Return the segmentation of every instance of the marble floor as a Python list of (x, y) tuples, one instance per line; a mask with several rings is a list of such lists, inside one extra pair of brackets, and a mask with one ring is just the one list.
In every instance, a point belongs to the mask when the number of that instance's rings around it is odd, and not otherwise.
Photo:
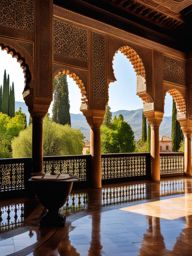
[(15, 200), (4, 201), (0, 203), (0, 256), (8, 255), (15, 256), (29, 255), (42, 256), (75, 256), (79, 255), (84, 256), (137, 256), (135, 255), (148, 256), (174, 255), (183, 256), (192, 255), (192, 179), (179, 178), (175, 179), (165, 179), (158, 183), (143, 182), (133, 183), (127, 183), (110, 186), (105, 186), (100, 190), (81, 191), (72, 193), (66, 205), (61, 208), (61, 213), (67, 215), (65, 228), (39, 228), (39, 219), (44, 214), (44, 210), (40, 204), (34, 199), (27, 199), (23, 198)]

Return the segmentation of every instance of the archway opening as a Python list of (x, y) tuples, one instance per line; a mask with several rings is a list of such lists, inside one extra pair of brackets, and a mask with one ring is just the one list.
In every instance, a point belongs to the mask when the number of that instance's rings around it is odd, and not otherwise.
[(24, 58), (21, 57), (19, 53), (17, 53), (9, 47), (4, 47), (0, 44), (0, 60), (1, 58), (0, 67), (0, 158), (25, 157), (25, 154), (20, 154), (20, 149), (19, 145), (15, 141), (16, 139), (23, 130), (25, 130), (29, 123), (29, 114), (28, 109), (24, 102), (22, 94), (27, 82), (27, 77), (29, 77), (28, 71), (29, 72), (28, 68), (25, 64)]
[[(114, 153), (137, 152), (144, 152), (148, 151), (147, 138), (147, 125), (145, 117), (143, 115), (143, 98), (137, 96), (137, 85), (138, 77), (142, 77), (145, 83), (145, 71), (144, 66), (141, 60), (136, 52), (132, 49), (128, 47), (121, 47), (116, 53), (113, 60), (113, 68), (116, 81), (109, 84), (109, 99), (107, 107), (106, 113), (109, 112), (109, 107), (111, 113), (111, 123), (106, 124), (107, 115), (110, 116), (110, 113), (106, 114), (104, 120), (102, 128), (102, 153)], [(124, 131), (122, 128), (122, 135), (118, 127), (122, 125), (126, 127)], [(144, 136), (142, 136), (142, 122), (144, 123), (143, 127), (144, 133), (143, 131)], [(123, 143), (120, 146), (120, 140)]]
[(181, 95), (174, 89), (175, 90), (170, 90), (166, 93), (165, 97), (164, 112), (164, 116), (160, 126), (160, 139), (159, 137), (160, 145), (160, 152), (168, 153), (171, 152), (176, 152), (183, 151), (183, 134), (179, 123), (177, 119), (179, 115), (183, 115), (186, 111), (185, 106), (185, 102)]
[[(48, 112), (49, 116), (45, 118), (46, 125), (44, 129), (44, 155), (75, 155), (88, 154), (90, 150), (89, 149), (89, 126), (84, 116), (81, 111), (81, 106), (87, 104), (87, 100), (85, 87), (81, 79), (74, 73), (72, 73), (68, 70), (64, 70), (59, 72), (54, 76), (53, 85), (54, 90), (53, 95), (53, 99)], [(50, 138), (50, 131), (46, 128), (49, 126), (51, 130), (54, 129), (52, 138), (52, 142), (47, 138)]]

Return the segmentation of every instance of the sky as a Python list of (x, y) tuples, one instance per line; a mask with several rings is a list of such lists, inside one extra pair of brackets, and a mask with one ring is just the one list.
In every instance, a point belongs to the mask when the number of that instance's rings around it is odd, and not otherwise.
[[(136, 75), (133, 68), (131, 64), (128, 60), (122, 53), (118, 52), (115, 56), (112, 64), (116, 81), (109, 84), (109, 106), (111, 107), (111, 111), (124, 110), (133, 110), (138, 109), (143, 107), (142, 101), (136, 94)], [(10, 82), (14, 81), (15, 87), (15, 95), (16, 101), (23, 101), (22, 94), (24, 87), (24, 75), (19, 63), (17, 62), (16, 58), (14, 58), (9, 54), (5, 51), (0, 50), (0, 86), (3, 82), (3, 77), (4, 69), (6, 69), (10, 76)], [(81, 95), (80, 90), (76, 84), (73, 79), (68, 77), (69, 92), (70, 110), (71, 113), (80, 113), (80, 103)], [(171, 116), (172, 104), (172, 97), (167, 93), (165, 100), (165, 116)]]

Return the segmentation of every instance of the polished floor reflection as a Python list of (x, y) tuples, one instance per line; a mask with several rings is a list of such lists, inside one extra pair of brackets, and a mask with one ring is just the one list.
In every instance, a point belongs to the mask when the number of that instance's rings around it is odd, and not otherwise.
[(68, 215), (65, 228), (49, 229), (39, 229), (39, 217), (43, 214), (44, 210), (36, 200), (30, 200), (22, 199), (1, 202), (0, 221), (0, 256), (8, 255), (63, 256), (116, 256), (135, 255), (146, 256), (177, 255), (179, 256), (192, 255), (192, 180), (179, 178), (178, 179), (164, 180), (159, 184), (146, 182), (121, 184), (121, 185), (106, 186), (101, 190), (82, 191), (78, 193), (73, 193), (69, 199), (67, 204), (60, 211)]

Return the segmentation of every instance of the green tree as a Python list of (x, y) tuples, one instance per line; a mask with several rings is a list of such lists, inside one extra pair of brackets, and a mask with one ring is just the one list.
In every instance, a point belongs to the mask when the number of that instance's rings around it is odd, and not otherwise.
[(177, 152), (179, 150), (181, 142), (183, 139), (183, 134), (181, 130), (179, 122), (177, 120), (177, 111), (175, 102), (173, 99), (172, 110), (172, 134), (171, 132), (172, 140), (172, 148), (173, 152)]
[(4, 71), (3, 82), (3, 86), (2, 101), (2, 112), (6, 114), (8, 114), (9, 110), (9, 74), (8, 77), (5, 69)]
[(143, 142), (146, 142), (147, 140), (147, 132), (146, 117), (145, 118), (144, 113), (142, 113), (142, 138), (141, 138)]
[(2, 86), (0, 86), (0, 112), (2, 112)]
[(111, 124), (111, 128), (104, 125), (101, 128), (101, 138), (102, 152), (105, 153), (117, 153), (132, 152), (135, 150), (134, 135), (134, 134), (129, 124), (125, 122), (123, 116), (119, 114), (119, 117), (114, 117), (114, 118)]
[(21, 116), (19, 117), (23, 120), (24, 126), (24, 130), (27, 126), (27, 118), (25, 113), (23, 112), (21, 106), (18, 111), (17, 109), (16, 113), (15, 111), (15, 116)]
[(65, 125), (66, 124), (71, 125), (70, 112), (69, 96), (68, 89), (67, 76), (62, 74), (55, 79), (54, 80), (54, 101), (52, 111), (52, 118), (54, 122)]
[(10, 117), (14, 117), (15, 115), (15, 96), (14, 87), (14, 83), (12, 83), (12, 85), (10, 89), (9, 100), (8, 114)]
[(148, 128), (147, 141), (147, 151), (150, 152), (151, 144), (151, 127), (149, 123), (148, 124)]
[(107, 126), (108, 127), (112, 126), (111, 125), (112, 119), (112, 115), (111, 110), (109, 106), (110, 105), (107, 105), (105, 111), (105, 117), (104, 115), (103, 125)]
[[(43, 121), (43, 131), (44, 129), (43, 138), (43, 148), (45, 156), (62, 155), (71, 155), (82, 154), (83, 145), (83, 141), (84, 137), (80, 130), (71, 128), (69, 125), (61, 125), (54, 122), (47, 117)], [(19, 136), (14, 138), (12, 142), (13, 157), (31, 157), (32, 153), (32, 125), (29, 125), (26, 129), (20, 132)]]
[(0, 113), (0, 157), (3, 158), (11, 157), (12, 156), (11, 143), (12, 139), (17, 136), (18, 136), (19, 132), (24, 129), (25, 126), (24, 121), (22, 116), (18, 114), (14, 117), (12, 118), (7, 115), (8, 114)]
[(144, 143), (142, 140), (138, 140), (136, 143), (135, 153), (136, 152), (148, 152), (148, 145), (146, 141)]

